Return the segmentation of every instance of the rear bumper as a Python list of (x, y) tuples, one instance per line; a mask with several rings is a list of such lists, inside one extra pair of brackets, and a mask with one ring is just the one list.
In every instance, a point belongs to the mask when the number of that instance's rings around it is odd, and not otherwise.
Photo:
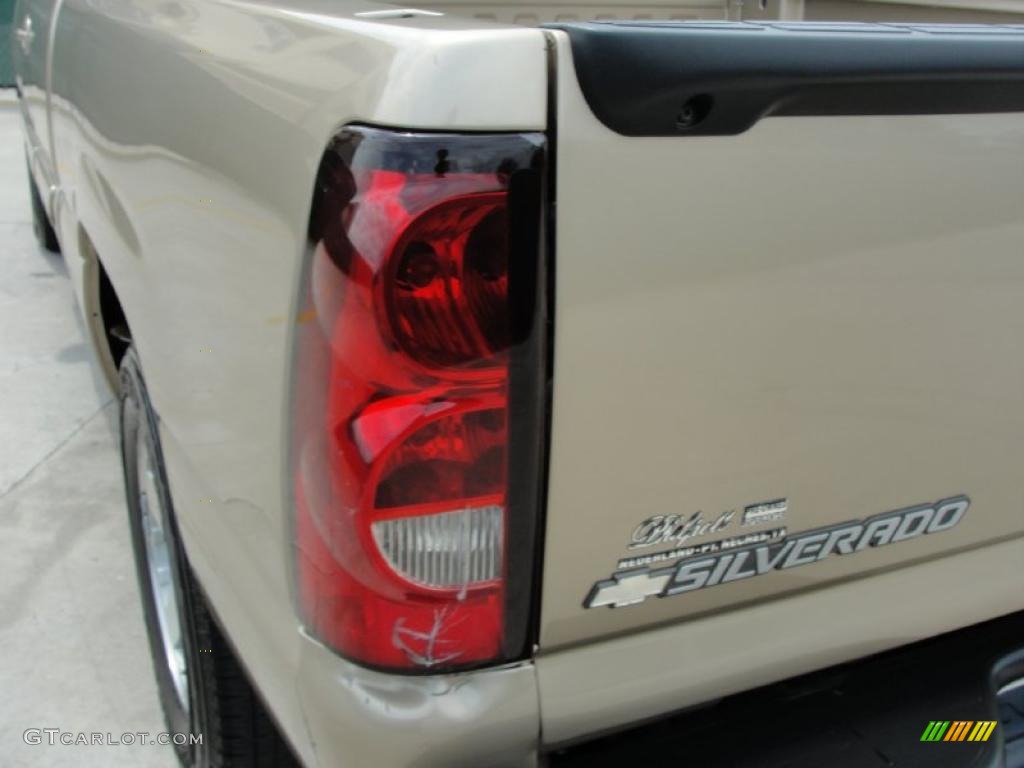
[[(574, 768), (642, 762), (651, 765), (698, 765), (704, 768), (819, 768), (825, 764), (833, 768), (942, 768), (1024, 768), (1024, 687), (1016, 688), (997, 702), (997, 692), (1010, 682), (1024, 677), (1024, 611), (846, 665), (832, 668), (728, 698), (708, 707), (553, 754), (551, 768)], [(954, 733), (953, 721), (997, 721), (987, 741), (921, 741), (926, 728), (934, 721), (952, 721), (946, 732)], [(960, 729), (970, 735), (974, 725)]]

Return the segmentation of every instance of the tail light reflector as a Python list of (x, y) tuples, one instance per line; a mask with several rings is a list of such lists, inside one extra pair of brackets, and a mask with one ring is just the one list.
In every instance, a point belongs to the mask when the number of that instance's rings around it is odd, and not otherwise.
[(312, 253), (303, 286), (295, 356), (292, 459), (298, 603), (305, 625), (321, 640), (360, 664), (395, 670), (441, 671), (517, 658), (528, 652), (546, 414), (545, 274), (540, 264), (544, 142), (541, 134), (457, 135), (399, 133), (355, 127), (338, 136), (325, 155), (318, 178), (310, 229)]

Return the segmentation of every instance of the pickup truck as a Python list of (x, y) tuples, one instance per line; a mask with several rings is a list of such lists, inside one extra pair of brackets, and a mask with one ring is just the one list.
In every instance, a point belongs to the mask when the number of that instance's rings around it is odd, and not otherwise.
[(170, 730), (202, 737), (175, 747), (186, 766), (455, 767), (618, 764), (643, 755), (670, 765), (1000, 765), (1005, 735), (994, 702), (1024, 671), (1024, 479), (1024, 26), (989, 27), (560, 18), (553, 6), (535, 26), (512, 24), (518, 5), (489, 6), (494, 16), (346, 0), (19, 0), (15, 18), (16, 69), (37, 231), (44, 245), (62, 250), (99, 364), (118, 396), (128, 515), (158, 687)]

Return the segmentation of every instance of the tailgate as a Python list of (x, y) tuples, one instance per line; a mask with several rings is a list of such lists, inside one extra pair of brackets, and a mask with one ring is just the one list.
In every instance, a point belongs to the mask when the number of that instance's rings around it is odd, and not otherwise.
[[(594, 23), (561, 25), (556, 31), (557, 214), (553, 421), (540, 645), (543, 651), (821, 589), (896, 569), (915, 569), (939, 558), (1006, 540), (1024, 533), (1024, 28)], [(952, 624), (965, 606), (949, 603)]]

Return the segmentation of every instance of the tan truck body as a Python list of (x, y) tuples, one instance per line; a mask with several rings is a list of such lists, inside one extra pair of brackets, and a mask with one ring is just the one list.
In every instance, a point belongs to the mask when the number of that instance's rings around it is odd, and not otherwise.
[[(581, 94), (565, 33), (513, 25), (601, 15), (737, 19), (733, 5), (711, 1), (650, 6), (426, 4), (449, 13), (403, 19), (359, 16), (390, 7), (356, 1), (204, 2), (21, 0), (16, 20), (31, 14), (38, 41), (52, 26), (53, 45), (25, 49), (18, 64), (33, 176), (45, 195), (100, 362), (117, 381), (100, 319), (100, 270), (108, 276), (127, 315), (160, 423), (170, 483), (189, 559), (250, 675), (304, 763), (325, 766), (530, 765), (550, 747), (1024, 608), (1024, 354), (1024, 114), (768, 118), (741, 135), (687, 139), (625, 137), (600, 124)], [(453, 675), (404, 677), (366, 670), (335, 655), (302, 630), (292, 603), (286, 457), (290, 348), (313, 181), (325, 145), (349, 123), (443, 131), (547, 131), (556, 145), (557, 208), (552, 426), (539, 633), (533, 658), (503, 667)], [(668, 514), (728, 522), (687, 540), (692, 545), (779, 526), (793, 535), (964, 495), (971, 507), (951, 530), (695, 592), (618, 608), (584, 606), (590, 592), (631, 557), (660, 549), (631, 547), (644, 520)], [(741, 525), (748, 508), (785, 499), (784, 519), (761, 527)], [(773, 2), (750, 17), (803, 13), (824, 5)]]

